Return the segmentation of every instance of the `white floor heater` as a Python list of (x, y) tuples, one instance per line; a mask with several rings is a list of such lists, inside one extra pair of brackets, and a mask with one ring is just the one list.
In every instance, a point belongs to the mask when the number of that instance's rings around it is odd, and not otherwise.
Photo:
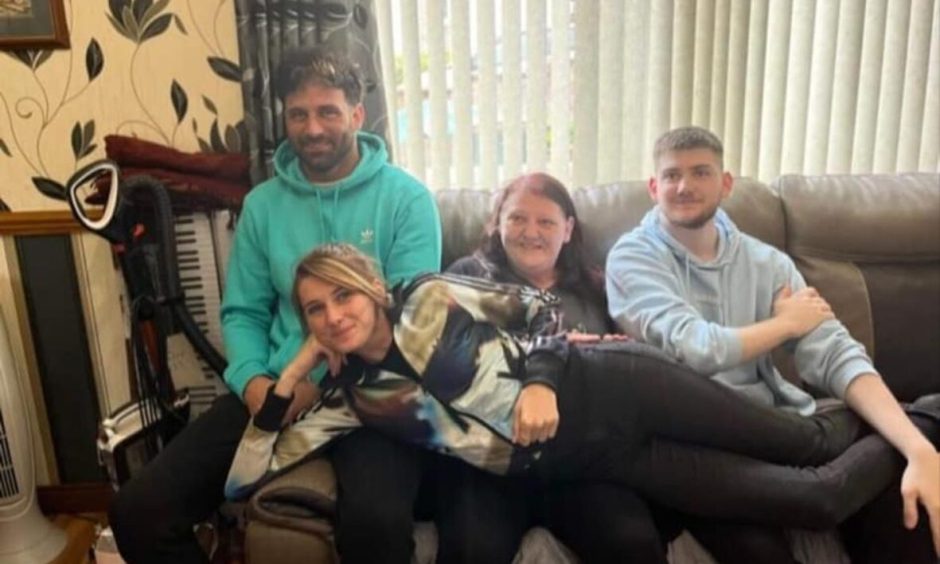
[(28, 416), (16, 372), (7, 331), (0, 314), (0, 562), (7, 564), (46, 563), (53, 559), (66, 547), (66, 536), (64, 531), (50, 523), (39, 511), (35, 483), (35, 464)]

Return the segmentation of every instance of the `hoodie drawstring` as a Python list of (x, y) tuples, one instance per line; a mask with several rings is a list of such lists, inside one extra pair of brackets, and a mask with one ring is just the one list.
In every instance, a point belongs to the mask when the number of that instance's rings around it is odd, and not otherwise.
[(327, 231), (326, 223), (324, 218), (322, 196), (321, 198), (320, 190), (314, 187), (314, 193), (317, 199), (317, 205), (318, 217), (320, 225), (321, 231), (325, 235)]
[[(322, 196), (319, 188), (314, 187), (314, 192), (316, 196), (320, 227), (325, 239), (326, 239), (331, 243), (337, 243), (336, 236), (333, 230), (329, 228), (325, 219)], [(335, 218), (337, 213), (339, 190), (334, 188), (332, 191), (333, 193), (333, 200), (331, 212)]]
[[(333, 217), (337, 217), (338, 203), (338, 198), (340, 190), (336, 188), (333, 188), (333, 210), (332, 208)], [(331, 229), (329, 236), (331, 242), (335, 243), (336, 239), (335, 235)]]

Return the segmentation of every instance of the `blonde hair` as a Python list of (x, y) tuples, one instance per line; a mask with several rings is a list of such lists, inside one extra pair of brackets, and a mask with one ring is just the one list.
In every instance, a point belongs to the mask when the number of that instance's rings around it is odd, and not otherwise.
[(389, 301), (384, 281), (373, 259), (352, 245), (344, 243), (331, 243), (318, 246), (301, 260), (296, 269), (292, 293), (293, 302), (302, 319), (303, 313), (299, 297), (299, 286), (302, 281), (309, 278), (316, 278), (331, 284), (353, 291), (363, 293), (381, 307), (388, 307)]

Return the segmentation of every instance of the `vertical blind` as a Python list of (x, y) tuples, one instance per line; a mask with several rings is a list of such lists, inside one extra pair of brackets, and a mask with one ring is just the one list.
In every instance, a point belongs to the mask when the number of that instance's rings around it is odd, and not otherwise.
[(654, 139), (669, 128), (692, 124), (710, 128), (724, 140), (727, 168), (736, 174), (768, 181), (783, 173), (846, 173), (940, 171), (940, 0), (375, 0), (389, 114), (389, 135), (397, 161), (433, 188), (464, 187), (492, 188), (525, 171), (547, 170), (571, 186), (647, 177), (652, 169), (650, 151)]

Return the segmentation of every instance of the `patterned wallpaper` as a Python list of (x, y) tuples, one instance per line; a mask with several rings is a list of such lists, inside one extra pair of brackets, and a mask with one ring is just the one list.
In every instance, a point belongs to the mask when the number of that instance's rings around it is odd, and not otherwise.
[(0, 208), (21, 211), (65, 208), (65, 203), (54, 198), (62, 194), (63, 185), (76, 169), (104, 156), (103, 136), (113, 133), (135, 136), (186, 151), (239, 151), (246, 142), (241, 95), (234, 7), (232, 0), (64, 0), (71, 44), (70, 50), (0, 51)]

